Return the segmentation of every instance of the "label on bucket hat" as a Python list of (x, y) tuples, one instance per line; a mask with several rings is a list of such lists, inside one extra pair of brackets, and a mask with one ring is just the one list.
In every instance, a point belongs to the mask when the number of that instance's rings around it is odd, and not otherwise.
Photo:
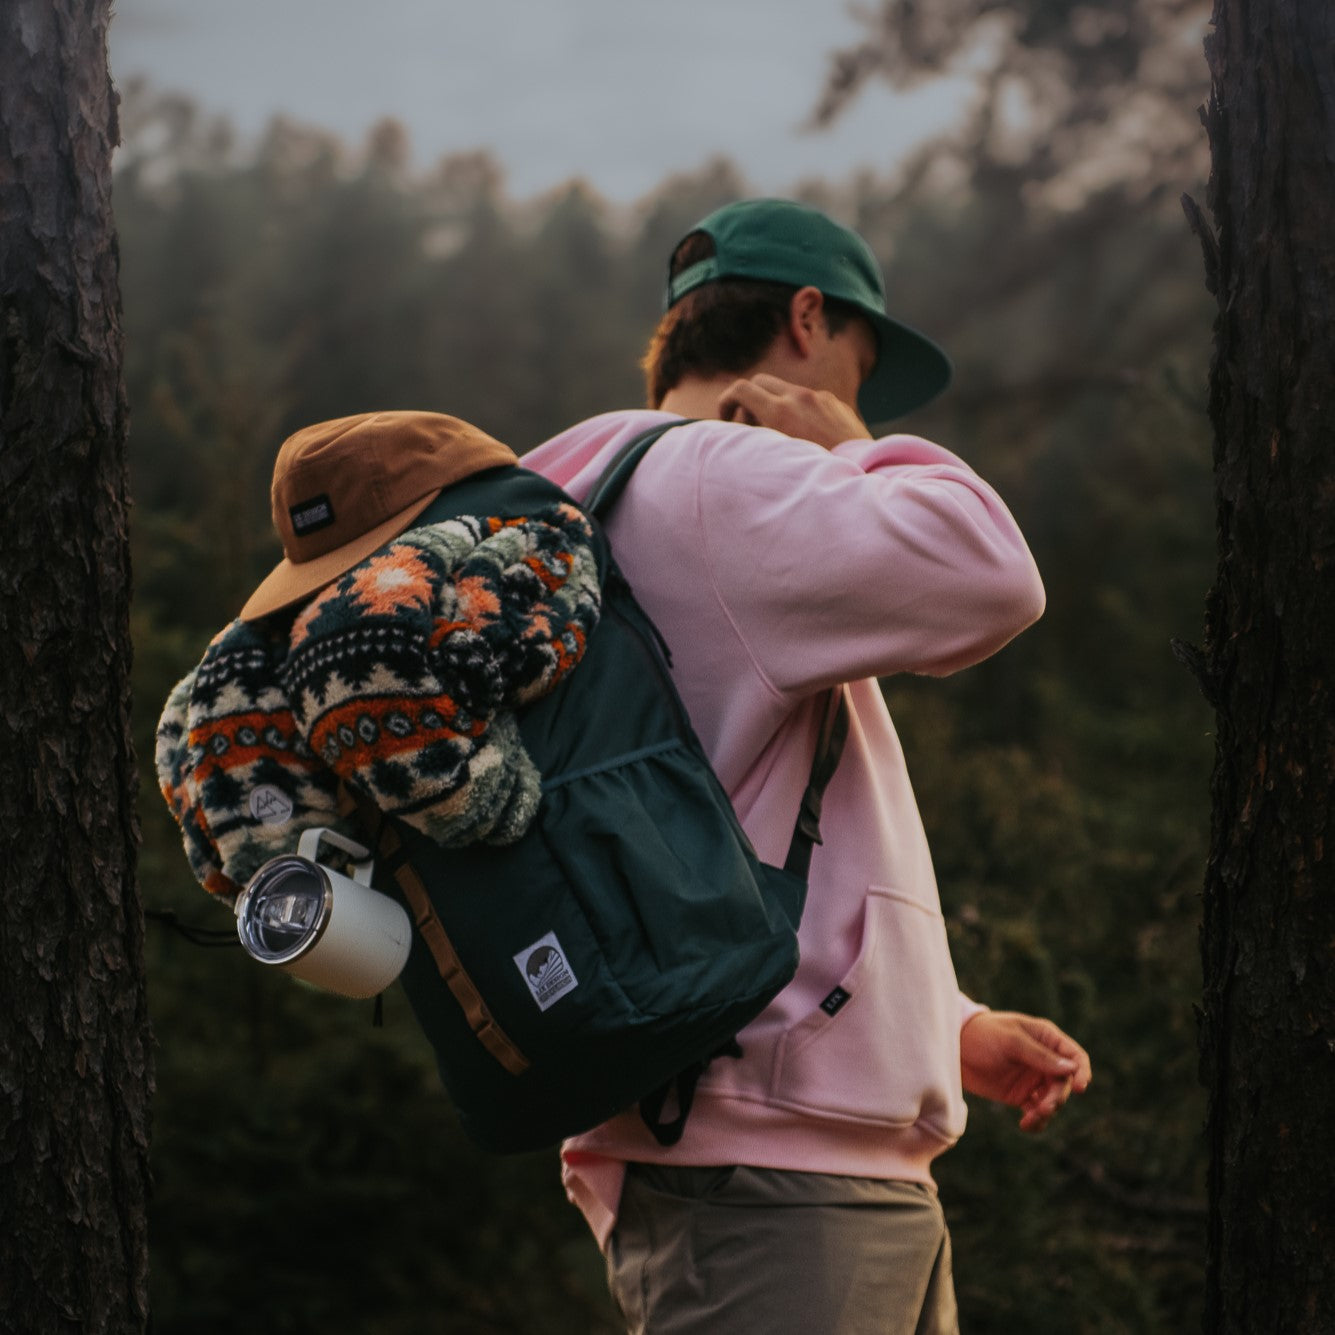
[(299, 538), (321, 530), (333, 524), (335, 517), (332, 504), (327, 494), (322, 494), (300, 502), (288, 509), (294, 534)]
[(554, 932), (550, 932), (513, 957), (537, 1005), (544, 1011), (579, 984), (569, 964)]

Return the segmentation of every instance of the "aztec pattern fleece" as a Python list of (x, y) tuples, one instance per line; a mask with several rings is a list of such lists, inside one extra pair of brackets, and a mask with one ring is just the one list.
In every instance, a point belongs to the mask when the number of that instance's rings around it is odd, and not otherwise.
[(514, 710), (548, 693), (581, 658), (600, 611), (600, 590), (587, 519), (575, 508), (562, 505), (517, 520), (467, 516), (413, 529), (327, 586), (289, 625), (234, 622), (215, 638), (198, 667), (172, 691), (159, 724), (156, 759), (160, 787), (182, 833), (192, 870), (208, 891), (233, 896), (267, 858), (293, 849), (301, 831), (319, 824), (358, 837), (337, 815), (339, 780), (444, 846), (516, 840), (537, 813), (541, 779), (522, 745)]

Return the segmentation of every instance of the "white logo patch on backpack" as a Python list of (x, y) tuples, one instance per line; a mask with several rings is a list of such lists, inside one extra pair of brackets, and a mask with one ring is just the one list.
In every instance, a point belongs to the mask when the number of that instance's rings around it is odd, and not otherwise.
[(514, 960), (540, 1010), (544, 1011), (579, 984), (554, 933), (550, 932), (514, 956)]

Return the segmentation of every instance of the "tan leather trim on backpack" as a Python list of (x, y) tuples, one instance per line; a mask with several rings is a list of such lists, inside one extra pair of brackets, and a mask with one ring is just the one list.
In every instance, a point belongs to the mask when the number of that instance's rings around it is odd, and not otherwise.
[[(434, 909), (422, 880), (410, 863), (403, 861), (394, 871), (395, 880), (408, 903), (417, 927), (435, 962), (442, 978), (463, 1011), (471, 1029), (489, 1053), (512, 1075), (522, 1074), (531, 1064), (495, 1020), (461, 961)], [(392, 826), (372, 803), (341, 785), (340, 806), (350, 811), (355, 809), (383, 857), (391, 858), (401, 850), (402, 843)]]

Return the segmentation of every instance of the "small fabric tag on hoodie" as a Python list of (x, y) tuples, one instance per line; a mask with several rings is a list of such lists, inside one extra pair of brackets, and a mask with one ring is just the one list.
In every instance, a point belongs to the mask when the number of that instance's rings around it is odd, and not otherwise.
[(836, 987), (820, 1002), (820, 1008), (830, 1016), (834, 1016), (847, 1002), (851, 998), (851, 993), (842, 987)]

